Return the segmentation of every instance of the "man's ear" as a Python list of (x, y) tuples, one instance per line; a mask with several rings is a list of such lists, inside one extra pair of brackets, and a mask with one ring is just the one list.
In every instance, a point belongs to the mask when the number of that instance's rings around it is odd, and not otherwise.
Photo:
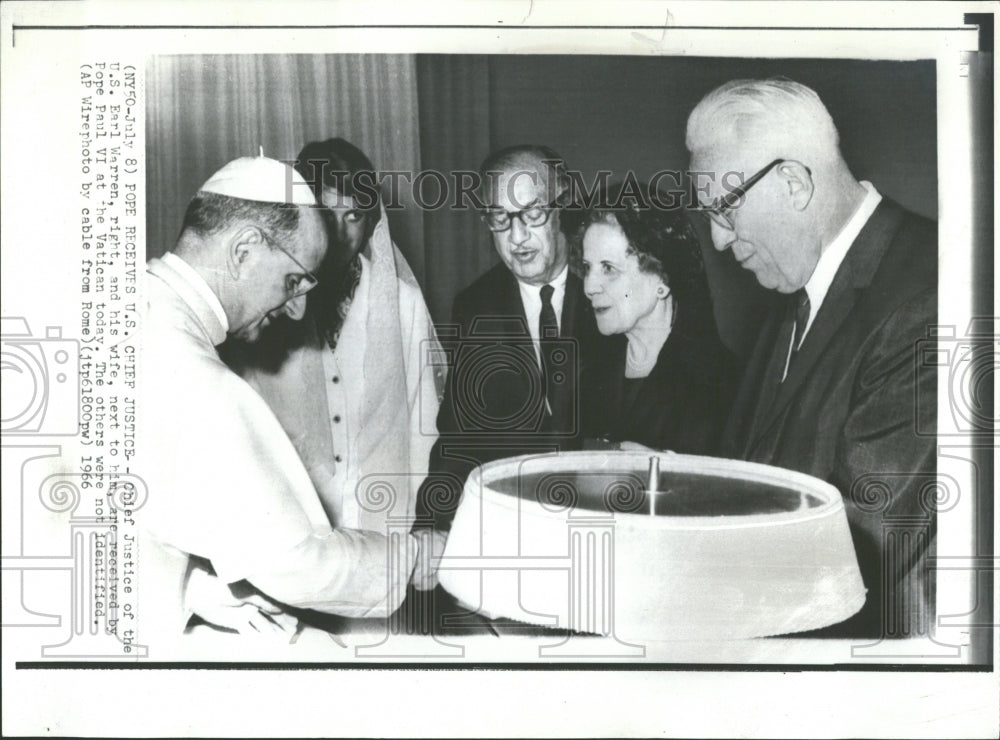
[(784, 181), (784, 186), (795, 210), (802, 211), (809, 205), (815, 190), (815, 185), (809, 168), (796, 160), (788, 160), (777, 166), (779, 174)]
[(245, 225), (232, 231), (227, 240), (227, 264), (231, 277), (235, 279), (252, 263), (253, 259), (260, 251), (260, 247), (266, 245), (266, 241), (259, 227), (251, 225)]

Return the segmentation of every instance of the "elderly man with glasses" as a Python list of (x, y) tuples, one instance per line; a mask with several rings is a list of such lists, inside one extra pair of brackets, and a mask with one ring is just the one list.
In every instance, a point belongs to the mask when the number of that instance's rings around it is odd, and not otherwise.
[[(766, 287), (788, 296), (764, 324), (743, 379), (723, 442), (731, 456), (802, 471), (832, 483), (842, 492), (868, 596), (861, 613), (829, 632), (849, 636), (900, 637), (926, 635), (934, 612), (933, 574), (928, 568), (935, 536), (934, 482), (936, 470), (935, 438), (918, 435), (917, 397), (931, 401), (919, 407), (935, 409), (936, 377), (918, 366), (914, 349), (937, 321), (937, 231), (934, 223), (904, 210), (852, 175), (840, 151), (838, 131), (815, 91), (787, 79), (731, 81), (709, 93), (690, 114), (686, 132), (692, 173), (706, 188), (701, 211), (709, 220), (714, 248), (728, 251)], [(745, 173), (741, 187), (728, 189), (732, 173)], [(935, 419), (922, 419), (921, 428), (933, 427)]]
[(563, 160), (547, 146), (520, 145), (492, 153), (480, 166), (480, 199), (485, 206), (481, 215), (501, 262), (456, 296), (453, 313), (455, 338), (440, 337), (452, 363), (438, 420), (439, 438), (431, 453), (431, 471), (418, 500), (418, 512), (440, 529), (448, 529), (466, 476), (478, 464), (514, 455), (579, 447), (579, 373), (588, 351), (599, 336), (580, 278), (568, 271), (568, 248), (563, 209), (570, 197), (570, 183)]
[(411, 534), (390, 551), (385, 534), (331, 528), (309, 476), (294, 447), (265, 401), (219, 359), (216, 349), (228, 336), (253, 343), (279, 314), (300, 320), (305, 309), (305, 293), (317, 284), (316, 272), (328, 248), (325, 228), (312, 193), (305, 181), (286, 164), (261, 157), (234, 160), (210, 178), (190, 202), (175, 249), (148, 264), (146, 314), (142, 333), (145, 394), (140, 420), (143, 449), (135, 470), (148, 482), (150, 494), (143, 518), (149, 536), (142, 549), (143, 633), (181, 634), (193, 614), (214, 625), (240, 633), (293, 634), (296, 621), (282, 612), (287, 604), (347, 616), (385, 616), (401, 603), (417, 558), (418, 542)]

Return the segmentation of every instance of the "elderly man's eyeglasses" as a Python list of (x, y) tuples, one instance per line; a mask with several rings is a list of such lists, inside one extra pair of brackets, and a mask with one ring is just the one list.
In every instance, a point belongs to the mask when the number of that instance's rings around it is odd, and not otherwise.
[(514, 219), (519, 219), (525, 227), (535, 227), (544, 225), (549, 219), (552, 212), (556, 207), (556, 200), (544, 205), (536, 204), (520, 210), (511, 212), (500, 208), (488, 207), (480, 216), (492, 232), (503, 232), (509, 230), (512, 226)]
[[(726, 230), (735, 231), (736, 227), (732, 219), (731, 211), (737, 203), (741, 202), (749, 190), (775, 167), (789, 160), (779, 158), (772, 161), (749, 178), (739, 187), (734, 189), (728, 193), (713, 200), (711, 204), (699, 208), (696, 210), (713, 223)], [(806, 166), (807, 173), (811, 176), (811, 170)]]
[(268, 235), (264, 234), (264, 238), (268, 245), (279, 250), (287, 256), (302, 272), (302, 274), (290, 274), (286, 276), (285, 290), (290, 294), (290, 300), (305, 294), (317, 286), (319, 279), (310, 271), (296, 258)]

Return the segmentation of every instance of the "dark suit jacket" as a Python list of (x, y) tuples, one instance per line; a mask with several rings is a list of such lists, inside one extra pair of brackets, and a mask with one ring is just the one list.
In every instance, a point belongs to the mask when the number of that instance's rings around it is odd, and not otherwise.
[[(855, 636), (902, 636), (925, 633), (933, 612), (933, 579), (926, 566), (934, 547), (935, 519), (932, 488), (936, 473), (936, 439), (917, 430), (935, 428), (936, 373), (918, 363), (920, 339), (926, 339), (937, 318), (937, 225), (884, 199), (849, 249), (783, 383), (778, 381), (790, 334), (780, 334), (785, 314), (779, 309), (765, 323), (748, 364), (725, 435), (724, 446), (730, 456), (797, 470), (830, 482), (842, 493), (864, 582), (868, 590), (866, 605), (859, 614), (828, 633)], [(929, 410), (918, 425), (916, 409)]]
[[(586, 438), (602, 438), (612, 441), (634, 441), (656, 449), (668, 449), (680, 453), (718, 455), (722, 432), (731, 409), (738, 381), (736, 358), (724, 347), (710, 318), (697, 317), (679, 305), (673, 330), (661, 349), (655, 366), (645, 379), (625, 380), (627, 341), (626, 335), (609, 336), (609, 348), (589, 364), (584, 380), (584, 428)], [(638, 386), (629, 391), (630, 383)]]
[(560, 378), (550, 394), (552, 413), (547, 413), (539, 369), (516, 279), (502, 263), (494, 267), (458, 295), (454, 304), (452, 325), (439, 329), (439, 338), (449, 361), (449, 374), (437, 421), (439, 439), (432, 449), (428, 477), (418, 493), (417, 517), (439, 528), (448, 528), (467, 476), (475, 466), (503, 457), (578, 448), (581, 441), (580, 410), (580, 373), (599, 336), (590, 306), (583, 293), (581, 280), (569, 273), (560, 321), (560, 337), (554, 341), (563, 349)]

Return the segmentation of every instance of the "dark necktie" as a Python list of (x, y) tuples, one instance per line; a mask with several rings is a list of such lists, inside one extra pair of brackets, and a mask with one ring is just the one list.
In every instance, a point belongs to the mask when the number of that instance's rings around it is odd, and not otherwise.
[(808, 298), (804, 289), (783, 297), (783, 306), (778, 307), (782, 312), (782, 321), (777, 329), (771, 351), (771, 356), (764, 371), (764, 378), (751, 426), (750, 439), (754, 439), (759, 428), (775, 400), (780, 389), (789, 372), (797, 350), (802, 341), (809, 315), (810, 308)]
[(555, 385), (553, 381), (554, 369), (555, 364), (551, 355), (556, 343), (549, 341), (558, 337), (559, 333), (557, 317), (551, 301), (554, 289), (551, 285), (546, 284), (539, 289), (542, 305), (539, 320), (539, 345), (542, 368), (543, 394), (548, 402), (550, 411), (554, 408), (551, 396)]
[(788, 365), (789, 370), (801, 345), (810, 314), (811, 307), (807, 292), (803, 289), (800, 289), (793, 294), (794, 318), (794, 331), (791, 350)]

